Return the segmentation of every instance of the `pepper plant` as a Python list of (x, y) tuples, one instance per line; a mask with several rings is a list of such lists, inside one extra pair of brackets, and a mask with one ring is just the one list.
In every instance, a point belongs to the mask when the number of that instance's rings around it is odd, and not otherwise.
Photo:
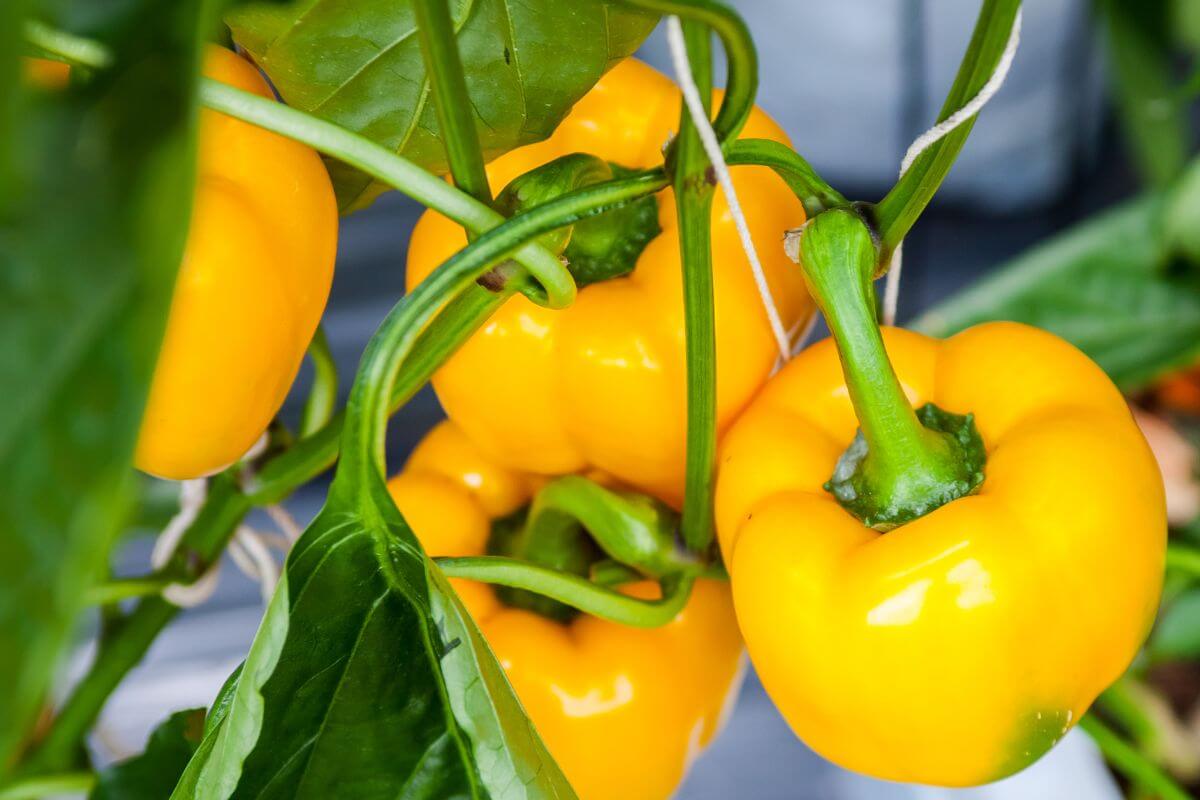
[[(867, 526), (899, 527), (974, 492), (986, 473), (972, 419), (938, 408), (911, 415), (892, 376), (869, 302), (871, 287), (937, 191), (970, 133), (970, 120), (928, 147), (878, 203), (852, 202), (824, 181), (799, 153), (780, 141), (741, 135), (754, 111), (759, 66), (748, 28), (734, 10), (718, 0), (585, 0), (575, 3), (482, 1), (173, 3), (134, 0), (102, 8), (82, 0), (15, 0), (0, 7), (0, 314), (12, 344), (0, 362), (6, 388), (0, 432), (0, 586), (4, 652), (0, 675), (15, 690), (0, 698), (0, 798), (82, 789), (98, 797), (575, 797), (451, 579), (496, 583), (510, 604), (566, 619), (579, 612), (631, 627), (670, 626), (704, 582), (724, 576), (713, 530), (718, 441), (718, 369), (711, 217), (717, 184), (695, 120), (683, 109), (659, 164), (634, 168), (570, 155), (495, 188), (485, 166), (514, 149), (547, 138), (591, 87), (634, 50), (664, 14), (680, 17), (692, 79), (706, 103), (714, 83), (711, 47), (718, 40), (729, 65), (711, 127), (729, 166), (769, 168), (794, 195), (808, 223), (801, 267), (835, 333), (862, 431), (830, 480), (832, 493)], [(467, 241), (397, 301), (365, 349), (344, 409), (335, 409), (337, 375), (319, 332), (309, 346), (316, 376), (298, 432), (274, 424), (262, 450), (208, 478), (206, 497), (163, 567), (138, 579), (109, 579), (104, 566), (116, 532), (129, 525), (138, 496), (132, 463), (190, 217), (197, 121), (201, 107), (304, 145), (323, 155), (343, 214), (364, 207), (383, 191), (398, 190), (461, 226)], [(654, 236), (637, 223), (669, 187), (678, 229), (686, 367), (686, 436), (682, 495), (674, 505), (574, 476), (547, 483), (489, 553), (432, 558), (386, 484), (385, 434), (389, 418), (517, 294), (542, 309), (568, 309), (596, 276), (617, 281), (613, 241), (633, 252)], [(282, 502), (300, 487), (332, 470), (326, 503), (292, 550), (251, 649), (206, 713), (175, 715), (152, 738), (144, 755), (94, 774), (84, 747), (107, 699), (180, 611), (163, 590), (196, 582), (218, 561), (250, 510)], [(1019, 13), (1019, 0), (983, 0), (975, 30), (940, 116), (945, 119), (976, 96), (998, 67)], [(228, 36), (270, 79), (282, 102), (201, 75), (202, 42)], [(94, 661), (61, 702), (47, 701), (54, 666), (88, 603), (98, 603), (101, 622)], [(1094, 718), (1085, 726), (1121, 771), (1165, 798), (1186, 796), (1153, 761)], [(19, 75), (31, 57), (70, 64), (68, 86), (35, 91)], [(965, 300), (925, 322), (970, 316), (980, 303)], [(636, 580), (658, 584), (647, 598), (615, 588)], [(859, 245), (851, 276), (836, 253)], [(1159, 365), (1179, 363), (1182, 344), (1161, 354)], [(1028, 762), (995, 766), (993, 778)]]

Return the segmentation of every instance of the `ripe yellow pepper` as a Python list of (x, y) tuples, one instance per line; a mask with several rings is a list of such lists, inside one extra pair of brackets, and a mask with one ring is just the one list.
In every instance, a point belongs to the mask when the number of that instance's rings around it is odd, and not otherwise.
[[(660, 195), (659, 220), (662, 232), (644, 249), (631, 275), (583, 286), (573, 307), (560, 312), (539, 307), (521, 295), (512, 298), (434, 375), (433, 384), (448, 415), (490, 456), (514, 468), (544, 474), (567, 474), (595, 467), (677, 506), (682, 498), (686, 435), (686, 395), (682, 293), (679, 239), (673, 196), (669, 189)], [(646, 65), (629, 58), (614, 68), (576, 106), (550, 139), (509, 153), (490, 164), (487, 171), (495, 191), (519, 175), (568, 153), (585, 152), (630, 169), (662, 164), (662, 149), (679, 122), (680, 98), (676, 84)], [(712, 249), (715, 278), (718, 428), (723, 430), (767, 377), (776, 361), (777, 347), (722, 192), (717, 190), (712, 212)], [(804, 210), (794, 195), (767, 167), (734, 167), (733, 179), (785, 325), (796, 326), (812, 311), (801, 276), (780, 248), (781, 232), (804, 221)], [(466, 243), (462, 228), (431, 210), (420, 219), (410, 243), (407, 280), (410, 288)], [(761, 111), (755, 108), (742, 135), (786, 142), (786, 135)]]
[(863, 525), (822, 488), (859, 426), (833, 341), (825, 340), (794, 359), (764, 387), (721, 444), (716, 510), (721, 547), (732, 577), (737, 616), (753, 662), (769, 693), (796, 733), (818, 752), (850, 769), (893, 780), (959, 786), (999, 779), (1034, 762), (1078, 721), (1098, 694), (1125, 671), (1151, 626), (1161, 587), (1166, 528), (1162, 482), (1157, 466), (1119, 391), (1095, 364), (1069, 344), (1039, 330), (1008, 322), (976, 326), (942, 342), (894, 328), (882, 335), (904, 393), (915, 407), (931, 401), (946, 411), (973, 416), (987, 453), (984, 481), (978, 490), (884, 534)]
[[(579, 796), (585, 800), (666, 800), (681, 781), (691, 761), (716, 733), (739, 685), (742, 646), (735, 623), (728, 585), (716, 580), (698, 580), (687, 606), (672, 622), (655, 629), (630, 628), (583, 614), (565, 625), (526, 610), (504, 606), (487, 584), (452, 578), (454, 586), (492, 648), (535, 727)], [(539, 480), (502, 466), (486, 456), (451, 422), (443, 422), (429, 433), (413, 453), (403, 471), (389, 481), (390, 492), (429, 556), (479, 555), (484, 552), (493, 519), (511, 513), (530, 500)], [(658, 586), (648, 582), (631, 584), (625, 590), (639, 597), (655, 597)]]
[[(285, 399), (322, 314), (331, 287), (337, 236), (337, 207), (329, 177), (318, 155), (307, 146), (207, 109), (201, 117), (197, 185), (191, 225), (137, 447), (135, 463), (141, 470), (170, 479), (195, 478), (221, 469), (241, 457), (263, 433)], [(269, 86), (253, 66), (230, 51), (212, 46), (206, 56), (205, 74), (226, 84), (273, 99)]]

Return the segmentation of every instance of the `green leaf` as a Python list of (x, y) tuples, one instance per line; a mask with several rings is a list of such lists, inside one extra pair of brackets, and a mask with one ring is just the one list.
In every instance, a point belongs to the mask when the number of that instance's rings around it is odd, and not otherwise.
[[(285, 102), (363, 134), (438, 174), (448, 170), (428, 78), (420, 50), (411, 0), (298, 0), (275, 7), (254, 3), (225, 16), (236, 40), (268, 74)], [(656, 24), (658, 17), (611, 0), (452, 0), (452, 15), (481, 146), (487, 159), (549, 136), (578, 99), (614, 64), (631, 54)], [(386, 189), (363, 174), (335, 162), (330, 165), (342, 210), (364, 207)]]
[(0, 773), (4, 772), (38, 708), (87, 590), (98, 577), (115, 531), (134, 500), (136, 480), (130, 464), (183, 244), (192, 196), (196, 82), (203, 3), (198, 0), (165, 3), (148, 0), (96, 3), (92, 0), (6, 0), (0, 4), (0, 30), (21, 32), (24, 12), (37, 13), (44, 22), (99, 42), (113, 53), (112, 66), (59, 91), (12, 90), (20, 47), (8, 41), (0, 50), (0, 190), (0, 424), (0, 686)]
[(1163, 204), (1161, 195), (1148, 195), (1098, 215), (997, 268), (990, 276), (931, 309), (914, 322), (913, 328), (940, 338), (987, 320), (1014, 320), (1044, 328), (1072, 342), (1100, 364), (1123, 390), (1135, 391), (1168, 372), (1194, 363), (1200, 356), (1200, 276), (1194, 267), (1166, 264), (1160, 240)]
[(1147, 647), (1148, 654), (1154, 661), (1173, 660), (1192, 660), (1200, 658), (1200, 587), (1184, 593), (1171, 602), (1158, 622)]
[(101, 771), (98, 776), (96, 786), (89, 796), (90, 800), (158, 800), (169, 795), (199, 745), (203, 733), (205, 709), (192, 709), (174, 713), (152, 732), (143, 753)]
[(172, 798), (396, 798), (571, 798), (575, 796), (532, 728), (488, 646), (438, 569), (429, 561), (391, 501), (380, 478), (350, 490), (336, 481), (326, 506), (290, 554), (283, 579), (236, 684), (227, 684), (201, 747)]

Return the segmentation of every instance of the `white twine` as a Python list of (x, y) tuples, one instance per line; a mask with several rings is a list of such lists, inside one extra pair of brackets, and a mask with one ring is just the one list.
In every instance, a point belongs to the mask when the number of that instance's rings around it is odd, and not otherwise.
[(683, 97), (704, 149), (726, 198), (743, 249), (750, 264), (753, 276), (779, 350), (781, 360), (786, 361), (791, 357), (791, 342), (772, 294), (751, 236), (745, 216), (737, 197), (730, 173), (714, 130), (705, 110), (698, 88), (693, 78), (679, 17), (667, 16), (667, 39), (676, 76), (682, 90)]
[[(1011, 68), (1019, 45), (1022, 22), (1022, 9), (1018, 8), (1006, 46), (991, 76), (977, 94), (969, 101), (943, 121), (935, 125), (916, 138), (906, 151), (901, 163), (899, 177), (903, 177), (917, 158), (937, 142), (980, 112), (1002, 86)], [(886, 276), (883, 304), (883, 321), (885, 325), (894, 325), (896, 317), (903, 257), (903, 241), (895, 249), (890, 267)]]
[[(232, 561), (248, 577), (259, 584), (264, 604), (269, 602), (279, 579), (279, 568), (271, 552), (272, 547), (286, 555), (301, 533), (301, 529), (289, 512), (280, 505), (269, 505), (264, 510), (283, 535), (260, 532), (245, 524), (238, 526), (227, 548)], [(189, 527), (193, 524), (207, 498), (207, 479), (180, 481), (180, 508), (156, 539), (150, 558), (152, 570), (160, 570), (168, 563)], [(219, 559), (202, 575), (191, 583), (172, 583), (163, 589), (162, 596), (177, 607), (190, 608), (207, 601), (215, 592), (219, 581), (220, 565)], [(266, 450), (268, 437), (264, 434), (239, 461), (251, 461)], [(244, 483), (252, 475), (248, 465), (242, 471), (241, 478)]]

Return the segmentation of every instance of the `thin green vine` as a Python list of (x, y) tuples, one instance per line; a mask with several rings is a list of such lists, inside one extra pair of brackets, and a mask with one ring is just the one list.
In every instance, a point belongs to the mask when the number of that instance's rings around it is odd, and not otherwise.
[[(440, 136), (446, 151), (450, 171), (456, 186), (483, 203), (491, 203), (492, 197), (478, 136), (448, 2), (444, 0), (414, 0), (414, 8), (423, 57), (431, 80), (440, 129)], [(468, 237), (474, 233), (468, 229)]]
[[(680, 235), (680, 251), (683, 275), (687, 397), (687, 444), (684, 500), (681, 526), (685, 543), (696, 552), (706, 552), (713, 540), (712, 503), (715, 485), (716, 427), (716, 361), (715, 310), (711, 252), (711, 206), (716, 184), (698, 134), (685, 105), (681, 111), (680, 128), (673, 150), (674, 188)], [(711, 46), (709, 29), (700, 23), (688, 21), (683, 26), (685, 40), (696, 83), (707, 113), (711, 87)]]
[[(874, 221), (880, 235), (884, 253), (889, 253), (902, 241), (945, 179), (975, 124), (972, 118), (931, 146), (915, 160), (907, 171), (874, 209)], [(1022, 0), (984, 0), (971, 40), (938, 118), (939, 123), (963, 106), (978, 93), (993, 73), (1008, 42)]]
[(471, 579), (538, 593), (589, 614), (630, 626), (648, 628), (659, 627), (671, 621), (685, 606), (695, 579), (695, 574), (679, 573), (663, 580), (663, 596), (656, 600), (644, 600), (621, 593), (573, 574), (540, 566), (523, 561), (499, 556), (475, 556), (434, 559), (448, 577)]

